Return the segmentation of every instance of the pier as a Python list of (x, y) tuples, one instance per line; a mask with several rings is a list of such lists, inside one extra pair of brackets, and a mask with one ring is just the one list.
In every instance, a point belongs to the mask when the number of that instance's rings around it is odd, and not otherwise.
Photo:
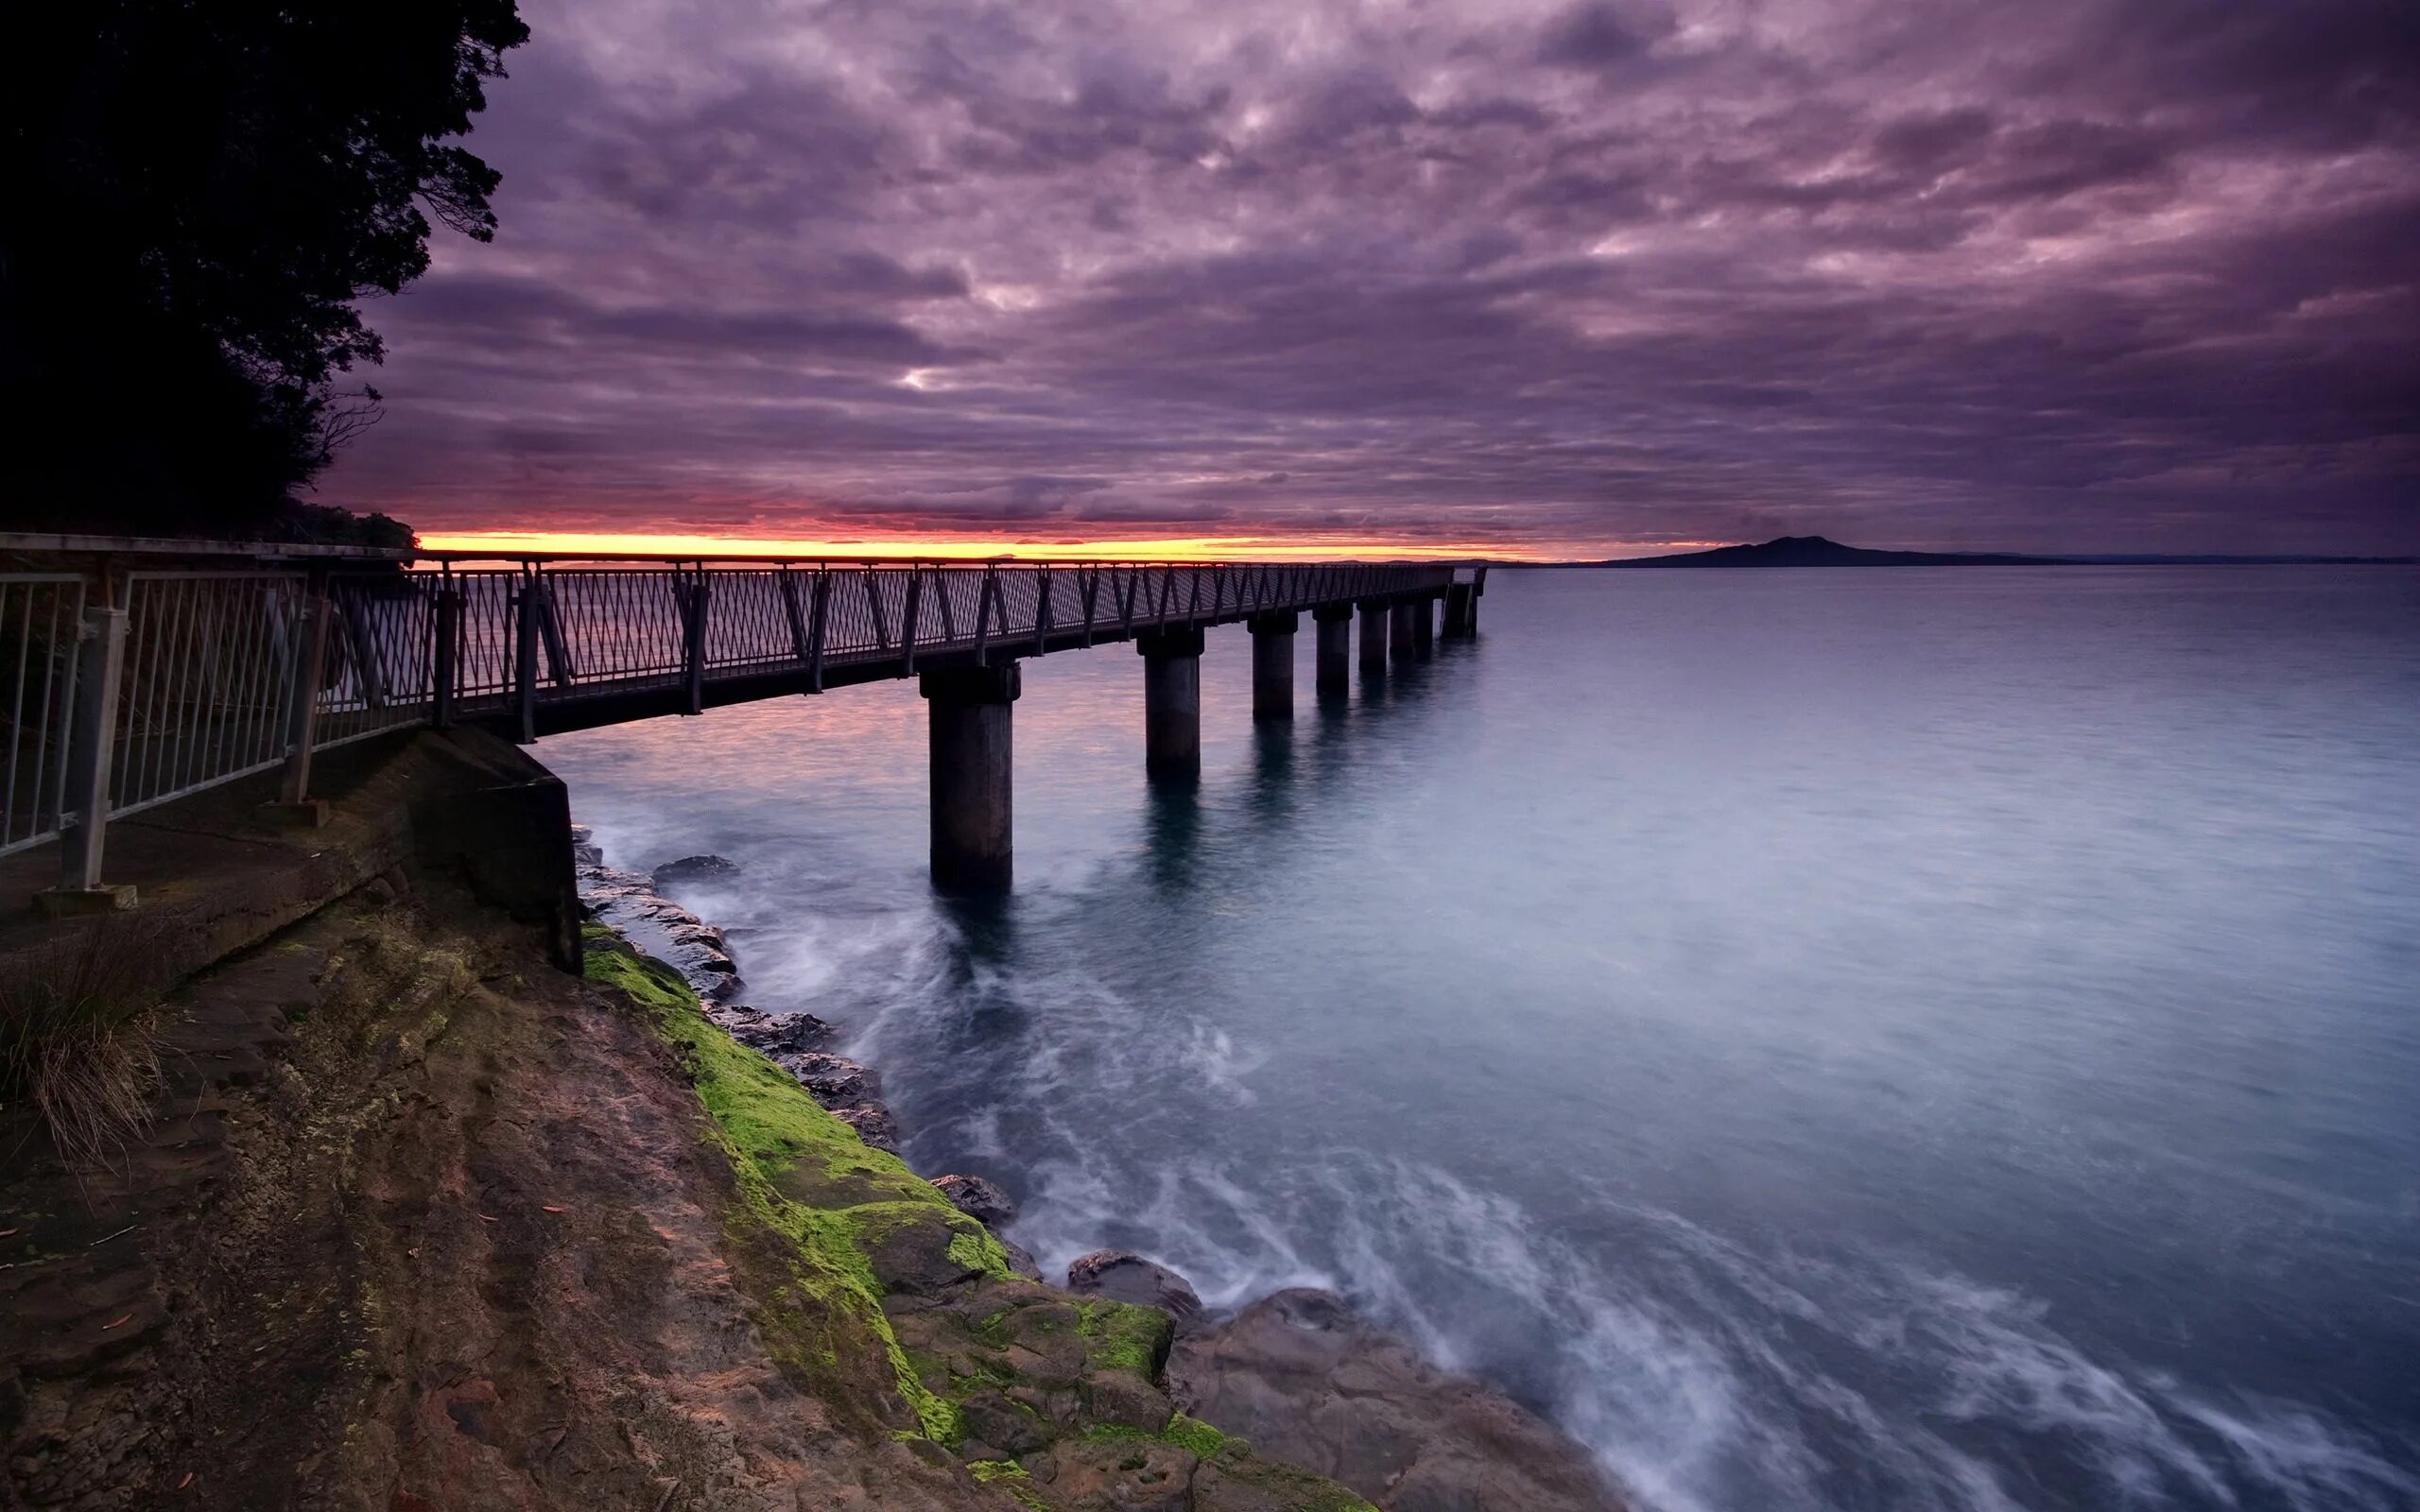
[(928, 709), (932, 880), (945, 891), (995, 892), (1011, 885), (1013, 723), (1022, 660), (1123, 640), (1141, 657), (1143, 762), (1154, 782), (1194, 782), (1201, 766), (1201, 654), (1213, 629), (1241, 623), (1253, 637), (1253, 717), (1293, 716), (1295, 636), (1305, 612), (1313, 620), (1317, 696), (1346, 696), (1354, 618), (1364, 678), (1474, 633), (1486, 568), (1439, 563), (1047, 562), (479, 555), (0, 534), (0, 711), (9, 717), (0, 762), (0, 855), (57, 842), (61, 874), (43, 902), (57, 912), (133, 906), (132, 891), (108, 881), (108, 820), (267, 771), (281, 774), (268, 819), (311, 825), (325, 815), (310, 781), (314, 757), (333, 747), (411, 727), (485, 726), (526, 745), (543, 735), (912, 677)]

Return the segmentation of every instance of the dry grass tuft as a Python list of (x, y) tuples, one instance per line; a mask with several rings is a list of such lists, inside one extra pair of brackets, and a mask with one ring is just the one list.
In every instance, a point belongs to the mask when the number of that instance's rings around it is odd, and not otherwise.
[(106, 1161), (145, 1127), (149, 1116), (149, 1092), (159, 1074), (157, 1034), (162, 996), (173, 983), (158, 929), (136, 916), (102, 915), (48, 948), (14, 962), (0, 982), (0, 1103), (30, 1104), (62, 1160), (72, 1166)]

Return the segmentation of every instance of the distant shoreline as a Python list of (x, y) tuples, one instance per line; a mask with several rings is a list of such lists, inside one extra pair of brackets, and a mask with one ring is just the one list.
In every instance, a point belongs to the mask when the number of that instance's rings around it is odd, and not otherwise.
[(1945, 553), (1869, 549), (1845, 545), (1819, 536), (1803, 536), (1660, 557), (1500, 564), (1506, 566), (1544, 566), (1616, 570), (1652, 569), (1731, 569), (1834, 567), (1994, 566), (2071, 566), (2420, 565), (2420, 556), (2377, 557), (2303, 555), (2135, 554), (2083, 554), (2053, 556), (2007, 553)]

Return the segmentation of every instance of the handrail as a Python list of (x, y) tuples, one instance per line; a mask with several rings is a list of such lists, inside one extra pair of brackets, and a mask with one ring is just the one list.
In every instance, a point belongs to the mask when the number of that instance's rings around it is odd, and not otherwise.
[(1350, 565), (1477, 567), (1481, 560), (1468, 557), (1278, 558), (1073, 557), (1024, 557), (1010, 553), (972, 555), (747, 552), (695, 553), (373, 547), (327, 543), (191, 540), (173, 538), (0, 532), (0, 554), (52, 556), (235, 557), (259, 562), (354, 560), (403, 563), (645, 563), (669, 565), (759, 564), (853, 566), (856, 565), (1093, 567), (1097, 566), (1207, 567)]
[(1463, 585), (1457, 564), (1348, 561), (1241, 562), (759, 556), (507, 555), (67, 536), (0, 535), (0, 854), (62, 836), (68, 889), (100, 889), (100, 837), (107, 819), (277, 766), (285, 769), (284, 800), (304, 803), (314, 752), (399, 728), (476, 719), (529, 741), (544, 733), (853, 682), (902, 677), (1338, 604), (1440, 598)]

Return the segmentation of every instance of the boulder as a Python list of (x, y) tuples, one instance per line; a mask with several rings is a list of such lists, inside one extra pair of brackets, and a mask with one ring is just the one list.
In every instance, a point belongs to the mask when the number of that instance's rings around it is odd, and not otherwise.
[(996, 1228), (1012, 1221), (1016, 1215), (1015, 1204), (998, 1185), (981, 1177), (960, 1174), (947, 1174), (927, 1178), (957, 1209), (991, 1228)]
[(803, 1054), (823, 1048), (838, 1035), (834, 1025), (810, 1013), (772, 1013), (748, 1005), (707, 1004), (705, 1012), (738, 1042), (770, 1056)]
[(1039, 1282), (1042, 1279), (1042, 1273), (1035, 1256), (1012, 1241), (995, 1234), (996, 1239), (1006, 1253), (1011, 1274)]
[(1392, 1512), (1621, 1512), (1626, 1504), (1584, 1448), (1499, 1392), (1426, 1363), (1410, 1344), (1361, 1319), (1342, 1297), (1322, 1291), (1288, 1289), (1259, 1300), (1220, 1325), (1179, 1335), (1165, 1376), (1179, 1409), (1251, 1442), (1256, 1450), (1332, 1478)]
[(877, 1104), (831, 1108), (833, 1115), (851, 1126), (867, 1146), (898, 1155), (898, 1131), (896, 1123), (887, 1107)]
[(775, 1052), (770, 1058), (793, 1074), (818, 1103), (831, 1108), (880, 1104), (881, 1093), (879, 1074), (852, 1059), (822, 1051), (810, 1051), (802, 1053)]
[(726, 858), (711, 854), (698, 854), (680, 858), (656, 867), (650, 873), (650, 879), (657, 891), (669, 892), (684, 885), (710, 884), (735, 879), (742, 869), (737, 864)]
[(1196, 1292), (1183, 1277), (1135, 1253), (1119, 1250), (1098, 1250), (1080, 1257), (1068, 1266), (1067, 1289), (1077, 1293), (1101, 1296), (1115, 1300), (1158, 1308), (1169, 1314), (1181, 1330), (1201, 1318), (1204, 1309)]
[(959, 1403), (964, 1430), (1011, 1457), (1046, 1449), (1052, 1439), (1046, 1421), (995, 1391), (983, 1390), (972, 1393)]

